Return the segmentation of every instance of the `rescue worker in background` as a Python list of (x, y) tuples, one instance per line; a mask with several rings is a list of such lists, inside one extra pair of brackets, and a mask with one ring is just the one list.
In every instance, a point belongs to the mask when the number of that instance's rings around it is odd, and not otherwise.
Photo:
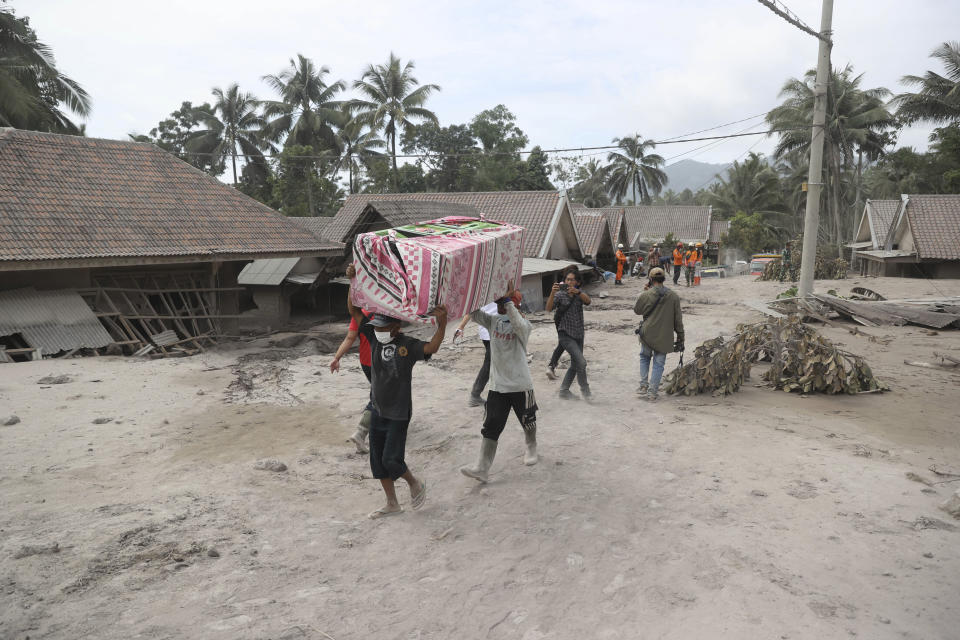
[(684, 255), (686, 282), (686, 286), (690, 287), (693, 285), (694, 279), (695, 268), (697, 260), (697, 253), (694, 242), (689, 242), (688, 249)]
[(673, 263), (673, 283), (678, 286), (682, 266), (684, 262), (683, 242), (677, 242), (676, 246), (672, 253)]
[(615, 285), (622, 285), (622, 278), (626, 264), (628, 260), (623, 251), (623, 243), (617, 245), (617, 250), (616, 254), (617, 266), (615, 282)]
[(697, 242), (696, 245), (697, 258), (694, 271), (694, 285), (699, 286), (701, 282), (701, 274), (704, 255), (704, 246), (702, 242)]

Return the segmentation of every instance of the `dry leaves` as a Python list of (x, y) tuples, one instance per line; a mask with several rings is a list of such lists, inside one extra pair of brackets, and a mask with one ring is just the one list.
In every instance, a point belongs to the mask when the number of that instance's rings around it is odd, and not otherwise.
[(876, 379), (867, 363), (860, 357), (836, 348), (830, 341), (802, 322), (797, 315), (749, 325), (739, 325), (735, 336), (726, 342), (720, 337), (702, 343), (695, 351), (693, 361), (673, 371), (664, 378), (666, 393), (689, 395), (713, 391), (726, 395), (737, 391), (750, 374), (752, 365), (760, 361), (769, 361), (772, 365), (761, 377), (774, 388), (802, 393), (819, 392), (830, 394), (854, 394), (867, 391), (887, 390), (886, 385)]

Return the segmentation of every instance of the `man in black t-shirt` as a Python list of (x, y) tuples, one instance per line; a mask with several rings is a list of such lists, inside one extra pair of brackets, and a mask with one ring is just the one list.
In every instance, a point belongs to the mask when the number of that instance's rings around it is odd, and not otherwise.
[[(441, 304), (430, 313), (437, 318), (437, 330), (429, 343), (399, 333), (403, 323), (398, 319), (379, 314), (367, 319), (350, 301), (352, 286), (347, 298), (348, 311), (359, 325), (359, 333), (367, 338), (371, 346), (371, 422), (369, 438), (370, 462), (373, 477), (379, 479), (387, 499), (386, 505), (368, 515), (374, 519), (402, 512), (396, 495), (395, 481), (402, 477), (409, 485), (413, 510), (419, 509), (423, 505), (426, 494), (426, 482), (415, 477), (408, 468), (404, 460), (406, 435), (412, 413), (412, 370), (417, 361), (429, 359), (438, 350), (443, 341), (447, 319), (446, 309)], [(356, 272), (352, 263), (347, 270), (347, 277), (352, 279)]]

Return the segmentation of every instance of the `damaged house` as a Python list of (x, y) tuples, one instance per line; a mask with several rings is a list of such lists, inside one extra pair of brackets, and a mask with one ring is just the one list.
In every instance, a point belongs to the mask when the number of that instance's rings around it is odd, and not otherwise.
[(0, 347), (13, 359), (108, 347), (126, 353), (194, 353), (224, 334), (236, 333), (245, 292), (236, 279), (245, 264), (258, 259), (314, 259), (319, 263), (343, 253), (342, 245), (319, 238), (280, 214), (152, 145), (0, 128)]
[(960, 194), (926, 195), (904, 194), (895, 209), (889, 204), (897, 201), (881, 201), (885, 206), (881, 208), (869, 201), (861, 219), (854, 247), (856, 265), (862, 275), (941, 278), (960, 278)]

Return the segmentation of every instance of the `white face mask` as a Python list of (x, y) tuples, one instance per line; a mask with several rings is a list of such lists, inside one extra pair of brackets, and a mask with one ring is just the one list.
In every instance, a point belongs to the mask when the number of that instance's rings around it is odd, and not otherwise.
[(378, 341), (382, 344), (387, 344), (393, 341), (393, 337), (390, 331), (374, 331), (375, 335)]

